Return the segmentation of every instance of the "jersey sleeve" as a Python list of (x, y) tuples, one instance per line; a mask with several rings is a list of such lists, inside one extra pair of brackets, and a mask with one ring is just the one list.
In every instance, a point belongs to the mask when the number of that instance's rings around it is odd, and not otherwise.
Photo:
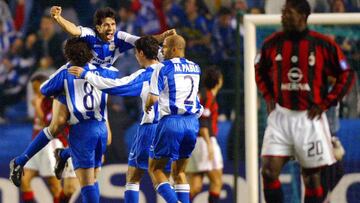
[(118, 31), (116, 34), (115, 42), (115, 46), (119, 48), (119, 52), (121, 53), (133, 48), (135, 44), (135, 41), (140, 38), (140, 37), (133, 35), (130, 34), (122, 31)]
[(334, 105), (345, 96), (345, 95), (351, 88), (355, 81), (355, 73), (350, 67), (347, 62), (345, 57), (341, 49), (335, 42), (331, 42), (333, 48), (326, 51), (330, 52), (326, 55), (329, 58), (325, 59), (328, 63), (328, 74), (336, 78), (336, 82), (332, 89), (328, 94), (326, 98), (325, 98), (320, 106), (324, 110), (329, 108), (332, 105)]
[(141, 93), (143, 82), (149, 80), (151, 75), (143, 69), (141, 69), (130, 75), (122, 78), (116, 78), (108, 77), (108, 71), (104, 71), (98, 75), (91, 72), (88, 72), (85, 77), (86, 80), (95, 87), (100, 90), (111, 95), (124, 96), (139, 96)]
[(60, 94), (64, 91), (64, 80), (66, 76), (67, 72), (67, 68), (65, 64), (64, 66), (59, 69), (53, 74), (50, 76), (48, 80), (47, 80), (41, 85), (40, 90), (43, 95), (48, 97), (52, 96), (56, 96)]
[(164, 66), (160, 67), (159, 67), (154, 70), (151, 77), (150, 88), (150, 93), (158, 96), (163, 89), (164, 89), (163, 72)]
[(84, 40), (88, 43), (94, 43), (96, 40), (96, 34), (94, 30), (90, 28), (86, 27), (78, 26), (80, 28), (81, 32), (80, 36), (79, 37)]
[(271, 59), (268, 55), (268, 54), (264, 44), (261, 51), (256, 57), (255, 60), (255, 77), (257, 86), (259, 90), (263, 96), (265, 100), (269, 102), (274, 96), (273, 89), (270, 87), (273, 87), (270, 75), (271, 67)]

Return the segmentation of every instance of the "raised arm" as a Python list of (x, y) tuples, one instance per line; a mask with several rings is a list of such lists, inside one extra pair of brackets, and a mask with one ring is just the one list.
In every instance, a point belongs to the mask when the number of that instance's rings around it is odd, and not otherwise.
[(50, 10), (50, 14), (53, 19), (58, 23), (63, 30), (72, 36), (77, 37), (79, 37), (81, 34), (81, 29), (71, 22), (62, 17), (61, 14), (62, 8), (58, 6), (52, 6)]
[(177, 34), (175, 29), (171, 29), (169, 30), (168, 30), (162, 33), (157, 35), (153, 35), (154, 38), (160, 43), (162, 43), (166, 37), (173, 35), (176, 35)]

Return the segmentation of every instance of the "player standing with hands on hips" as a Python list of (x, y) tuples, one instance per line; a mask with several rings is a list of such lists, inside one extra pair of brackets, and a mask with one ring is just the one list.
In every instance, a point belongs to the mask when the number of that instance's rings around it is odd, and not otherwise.
[[(306, 0), (287, 0), (282, 12), (282, 23), (283, 31), (278, 32), (267, 38), (262, 46), (261, 53), (256, 57), (255, 68), (257, 85), (267, 103), (268, 117), (261, 154), (262, 158), (262, 173), (265, 199), (267, 203), (279, 203), (284, 202), (279, 175), (283, 167), (291, 157), (296, 157), (302, 168), (302, 174), (305, 186), (305, 203), (319, 203), (323, 201), (324, 195), (320, 180), (320, 173), (321, 167), (333, 164), (336, 160), (333, 153), (333, 148), (327, 119), (324, 112), (332, 105), (336, 104), (349, 90), (354, 82), (354, 72), (350, 69), (340, 48), (334, 41), (319, 33), (309, 30), (307, 26), (307, 19), (311, 12), (309, 4)], [(336, 82), (330, 92), (328, 92), (327, 76), (332, 76), (336, 78)]]

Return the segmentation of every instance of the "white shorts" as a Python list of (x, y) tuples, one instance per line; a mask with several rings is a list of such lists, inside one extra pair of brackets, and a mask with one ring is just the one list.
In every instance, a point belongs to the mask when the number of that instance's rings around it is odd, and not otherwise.
[(300, 163), (303, 168), (314, 168), (326, 165), (330, 165), (336, 162), (333, 152), (333, 148), (331, 142), (331, 136), (326, 115), (324, 112), (319, 120), (316, 118), (312, 120), (308, 119), (307, 115), (307, 111), (293, 111), (283, 107), (276, 105), (275, 110), (271, 112), (267, 119), (267, 125), (264, 136), (261, 155), (264, 156), (294, 156)]
[(197, 137), (197, 141), (194, 149), (191, 156), (190, 155), (188, 166), (187, 164), (186, 172), (192, 173), (203, 172), (214, 170), (219, 170), (223, 168), (223, 160), (220, 148), (217, 141), (216, 137), (210, 137), (210, 139), (212, 143), (214, 151), (214, 158), (211, 162), (209, 159), (208, 150), (207, 145), (205, 141), (202, 137)]
[(25, 164), (24, 168), (29, 169), (36, 171), (38, 171), (39, 175), (45, 177), (55, 176), (54, 169), (54, 168), (56, 161), (54, 154), (54, 150), (57, 148), (62, 148), (63, 146), (62, 142), (58, 139), (53, 139), (41, 150), (36, 154)]
[(67, 161), (67, 164), (63, 172), (62, 177), (63, 178), (76, 178), (76, 173), (75, 173), (72, 161), (72, 160), (71, 156)]

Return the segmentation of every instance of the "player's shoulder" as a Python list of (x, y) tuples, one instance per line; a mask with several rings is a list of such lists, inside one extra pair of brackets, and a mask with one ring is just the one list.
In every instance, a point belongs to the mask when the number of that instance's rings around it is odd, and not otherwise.
[(96, 36), (96, 32), (91, 28), (88, 27), (78, 26), (80, 28), (81, 32), (81, 37), (90, 36)]
[(267, 37), (264, 41), (263, 45), (265, 46), (269, 46), (277, 43), (281, 40), (284, 39), (285, 35), (286, 34), (282, 31), (277, 31), (279, 32), (276, 32)]
[(337, 46), (336, 42), (329, 36), (312, 30), (310, 30), (309, 33), (310, 36), (316, 39), (316, 42), (322, 44), (320, 43), (325, 44), (329, 44), (333, 46)]
[(131, 36), (136, 36), (134, 35), (133, 35), (127, 32), (119, 30), (117, 30), (115, 34), (115, 36), (119, 39), (124, 40), (128, 37)]
[(164, 64), (162, 63), (155, 63), (157, 64), (153, 64), (146, 68), (146, 71), (152, 72), (153, 71), (160, 68), (164, 67)]

